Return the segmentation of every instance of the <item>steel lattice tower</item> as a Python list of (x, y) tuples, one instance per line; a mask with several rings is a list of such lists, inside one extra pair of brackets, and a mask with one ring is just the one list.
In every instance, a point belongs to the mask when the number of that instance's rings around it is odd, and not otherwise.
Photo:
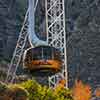
[[(47, 37), (47, 41), (48, 45), (58, 48), (61, 51), (62, 55), (63, 67), (61, 72), (57, 73), (57, 74), (50, 77), (49, 78), (49, 86), (51, 87), (55, 87), (57, 83), (61, 78), (66, 80), (66, 86), (64, 87), (68, 87), (68, 81), (67, 83), (68, 78), (67, 73), (67, 62), (66, 45), (66, 40), (65, 23), (65, 15), (64, 4), (64, 0), (45, 0), (46, 17), (46, 25)], [(25, 45), (27, 40), (28, 32), (28, 9), (27, 11), (23, 25), (23, 26), (20, 33), (19, 38), (17, 42), (17, 44), (14, 52), (13, 57), (11, 61), (11, 63), (8, 70), (7, 75), (6, 82), (9, 82), (10, 79), (10, 82), (14, 82), (13, 81), (16, 76), (16, 72), (20, 62), (21, 58), (23, 54)], [(36, 9), (37, 4), (38, 0), (37, 0), (36, 5), (34, 9)]]
[(52, 87), (56, 86), (57, 82), (58, 82), (60, 77), (61, 77), (61, 78), (66, 80), (66, 87), (68, 87), (67, 79), (68, 81), (67, 74), (67, 61), (66, 46), (66, 39), (65, 24), (65, 11), (64, 4), (64, 0), (45, 0), (46, 14), (46, 21), (47, 37), (47, 41), (49, 45), (57, 48), (60, 50), (61, 50), (63, 63), (63, 67), (61, 72), (51, 77), (49, 77), (49, 85), (50, 87), (54, 86)]

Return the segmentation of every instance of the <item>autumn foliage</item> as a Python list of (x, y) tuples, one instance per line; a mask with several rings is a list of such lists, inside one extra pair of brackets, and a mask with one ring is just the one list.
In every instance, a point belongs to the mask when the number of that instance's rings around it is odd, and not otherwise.
[[(63, 79), (59, 81), (55, 88), (50, 88), (47, 86), (45, 86), (41, 85), (34, 80), (29, 80), (25, 82), (17, 84), (10, 84), (7, 86), (6, 84), (0, 83), (0, 100), (16, 100), (14, 99), (19, 100), (90, 100), (92, 99), (92, 95), (93, 95), (91, 90), (92, 90), (90, 86), (86, 84), (85, 84), (81, 81), (76, 80), (75, 83), (74, 87), (71, 89), (65, 88), (65, 83), (67, 82)], [(97, 98), (100, 97), (100, 88), (97, 88), (95, 91), (95, 95)]]
[(89, 85), (85, 85), (81, 82), (83, 81), (77, 81), (76, 80), (75, 85), (73, 89), (73, 96), (74, 100), (90, 100), (90, 99), (92, 95), (91, 91), (91, 87)]
[(95, 92), (96, 97), (100, 97), (100, 88), (97, 88)]

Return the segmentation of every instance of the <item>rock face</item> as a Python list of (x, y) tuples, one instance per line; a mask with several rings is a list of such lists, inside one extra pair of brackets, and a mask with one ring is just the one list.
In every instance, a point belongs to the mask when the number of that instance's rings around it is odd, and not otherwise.
[(10, 0), (0, 0), (0, 55), (2, 55), (2, 56), (7, 58), (11, 55), (11, 51), (12, 52), (16, 42), (17, 37), (16, 39), (16, 23), (15, 20), (16, 18), (15, 15), (16, 17), (15, 12), (15, 5), (14, 7), (15, 3), (14, 2), (13, 9), (11, 9), (11, 5), (9, 5), (13, 2)]
[(22, 15), (24, 12), (21, 14), (19, 12), (24, 10), (22, 9), (26, 10), (23, 8), (21, 9), (18, 1), (21, 1), (19, 0), (0, 0), (0, 59), (1, 57), (6, 59), (10, 59), (10, 58), (15, 47), (18, 36), (19, 30), (21, 26), (21, 22), (22, 22), (24, 15), (22, 18)]
[[(72, 86), (76, 77), (86, 82), (91, 84), (94, 88), (95, 87), (98, 85), (100, 85), (100, 52), (100, 0), (65, 0), (66, 20), (67, 46), (68, 62), (69, 80), (70, 86)], [(24, 7), (26, 7), (25, 4), (27, 2), (22, 2), (26, 0), (0, 0), (0, 53), (1, 57), (9, 58), (9, 56), (11, 56), (15, 46), (18, 35), (19, 29), (21, 28), (21, 24), (24, 18), (25, 10)], [(43, 17), (44, 19), (44, 15), (42, 13)]]
[(67, 39), (68, 61), (69, 79), (69, 83), (73, 83), (76, 77), (88, 83), (94, 87), (95, 87), (98, 85), (100, 85), (100, 49), (100, 0), (67, 0), (66, 3), (66, 24), (67, 28), (66, 29), (67, 35)]

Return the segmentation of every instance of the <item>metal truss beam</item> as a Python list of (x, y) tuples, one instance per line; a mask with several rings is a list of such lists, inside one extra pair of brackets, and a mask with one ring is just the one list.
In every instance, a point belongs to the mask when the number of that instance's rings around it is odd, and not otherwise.
[(28, 33), (27, 35), (28, 24), (28, 20), (27, 22), (28, 18), (28, 11), (27, 11), (23, 25), (18, 39), (16, 47), (14, 51), (12, 59), (7, 73), (6, 81), (7, 83), (10, 82), (12, 83), (14, 80), (16, 76), (16, 72), (18, 67), (21, 60), (22, 55), (24, 51), (24, 49), (27, 39)]
[(67, 73), (67, 58), (66, 49), (67, 51), (66, 46), (66, 39), (65, 24), (65, 11), (64, 4), (64, 0), (45, 0), (46, 8), (46, 21), (47, 37), (47, 41), (49, 45), (57, 48), (60, 50), (61, 50), (62, 55), (63, 67), (61, 72), (57, 73), (57, 74), (50, 77), (49, 78), (49, 86), (51, 87), (55, 87), (57, 83), (57, 81), (58, 83), (60, 79), (65, 79), (66, 81), (66, 86), (64, 87), (68, 87), (68, 83), (67, 82), (68, 79), (67, 76), (68, 78)]

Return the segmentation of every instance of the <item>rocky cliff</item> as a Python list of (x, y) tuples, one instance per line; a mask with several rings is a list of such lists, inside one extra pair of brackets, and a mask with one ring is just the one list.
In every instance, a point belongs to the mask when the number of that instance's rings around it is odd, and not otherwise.
[(67, 44), (68, 64), (69, 74), (69, 78), (70, 84), (76, 78), (78, 78), (85, 81), (85, 82), (89, 83), (93, 86), (94, 84), (94, 87), (99, 84), (100, 85), (100, 49), (100, 0), (66, 0), (66, 7), (65, 5), (66, 11), (66, 24), (67, 40)]
[[(21, 23), (22, 25), (21, 21), (22, 22), (24, 17), (25, 7), (24, 7), (23, 6), (24, 4), (17, 2), (21, 0), (0, 0), (0, 59), (1, 57), (5, 59), (10, 59), (13, 51), (15, 47), (17, 38), (18, 38), (20, 27), (21, 29)], [(23, 8), (20, 8), (22, 5)]]

